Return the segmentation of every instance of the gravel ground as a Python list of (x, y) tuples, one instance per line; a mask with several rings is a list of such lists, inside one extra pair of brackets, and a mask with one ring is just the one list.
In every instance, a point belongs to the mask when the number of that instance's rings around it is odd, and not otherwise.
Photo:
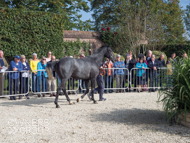
[[(60, 96), (59, 101), (60, 108), (56, 109), (54, 103), (53, 104), (54, 98), (52, 97), (38, 98), (34, 96), (29, 100), (23, 99), (21, 100), (11, 101), (6, 98), (0, 99), (0, 143), (6, 142), (9, 143), (13, 142), (24, 143), (34, 143), (32, 142), (41, 143), (47, 142), (54, 143), (63, 143), (70, 142), (68, 143), (79, 142), (83, 143), (86, 142), (108, 142), (119, 143), (124, 142), (128, 143), (137, 142), (161, 142), (165, 143), (184, 142), (190, 142), (190, 129), (187, 128), (180, 125), (173, 125), (171, 126), (166, 123), (166, 118), (162, 109), (162, 104), (156, 102), (158, 98), (157, 93), (150, 93), (145, 92), (141, 93), (135, 93), (117, 94), (113, 93), (103, 95), (108, 101), (99, 101), (98, 104), (94, 104), (85, 97), (83, 101), (74, 105), (69, 105), (64, 96)], [(75, 102), (77, 98), (74, 94), (69, 97)], [(94, 98), (98, 99), (98, 94), (96, 94)]]

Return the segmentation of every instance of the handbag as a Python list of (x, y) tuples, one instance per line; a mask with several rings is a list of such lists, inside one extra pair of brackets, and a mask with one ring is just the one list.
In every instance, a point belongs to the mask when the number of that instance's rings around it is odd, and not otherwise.
[(142, 73), (142, 79), (145, 80), (146, 76), (146, 74), (144, 73)]

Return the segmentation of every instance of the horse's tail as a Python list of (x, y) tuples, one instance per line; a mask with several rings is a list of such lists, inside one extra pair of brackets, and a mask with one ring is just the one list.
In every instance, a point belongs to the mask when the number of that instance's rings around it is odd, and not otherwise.
[(53, 78), (52, 70), (54, 70), (54, 68), (55, 64), (59, 62), (60, 61), (55, 61), (51, 62), (48, 62), (46, 67), (46, 71), (48, 76), (48, 79), (52, 80)]

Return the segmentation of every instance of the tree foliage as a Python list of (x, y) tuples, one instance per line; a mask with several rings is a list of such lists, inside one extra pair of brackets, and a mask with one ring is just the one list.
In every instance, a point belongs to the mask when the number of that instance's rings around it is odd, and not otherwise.
[(190, 4), (188, 5), (187, 5), (184, 19), (186, 27), (187, 32), (190, 37)]
[(81, 19), (82, 15), (78, 13), (78, 12), (82, 10), (86, 12), (89, 12), (90, 9), (88, 5), (87, 6), (87, 1), (83, 0), (72, 0), (74, 1), (68, 0), (0, 0), (1, 4), (0, 6), (2, 7), (9, 8), (15, 8), (25, 10), (39, 11), (50, 12), (65, 15), (65, 25), (64, 29), (69, 30), (75, 29), (80, 30), (87, 30), (87, 31), (92, 29), (92, 25), (90, 21), (88, 20), (84, 22)]
[(0, 49), (4, 51), (5, 55), (5, 56), (12, 57), (23, 54), (28, 58), (30, 58), (33, 52), (37, 52), (39, 56), (46, 55), (49, 50), (54, 52), (54, 54), (58, 57), (62, 57), (63, 45), (63, 39), (64, 19), (64, 15), (47, 12), (22, 11), (18, 10), (7, 9), (5, 10), (1, 10), (0, 15), (0, 24), (1, 22), (0, 28), (1, 26), (0, 33)]
[(93, 12), (93, 17), (95, 21), (95, 26), (96, 30), (101, 30), (101, 24), (107, 25), (111, 27), (119, 33), (118, 36), (121, 36), (116, 41), (120, 47), (126, 48), (126, 46), (133, 48), (137, 46), (140, 41), (147, 39), (149, 44), (168, 44), (183, 43), (184, 39), (183, 35), (184, 31), (183, 21), (182, 16), (183, 12), (179, 5), (179, 0), (173, 0), (173, 2), (158, 0), (151, 0), (153, 1), (145, 0), (103, 0), (105, 1), (92, 0), (91, 4)]
[(29, 60), (33, 53), (37, 53), (39, 58), (46, 56), (48, 51), (52, 51), (52, 54), (56, 56), (56, 58), (61, 58), (65, 55), (69, 56), (80, 55), (81, 48), (85, 54), (88, 54), (89, 49), (91, 49), (91, 45), (89, 43), (83, 42), (78, 41), (70, 42), (63, 41), (63, 33), (65, 20), (64, 15), (48, 12), (24, 11), (9, 9), (4, 10), (0, 9), (0, 21), (1, 25), (0, 34), (0, 49), (4, 51), (5, 56), (11, 59), (16, 55), (20, 55), (24, 54)]

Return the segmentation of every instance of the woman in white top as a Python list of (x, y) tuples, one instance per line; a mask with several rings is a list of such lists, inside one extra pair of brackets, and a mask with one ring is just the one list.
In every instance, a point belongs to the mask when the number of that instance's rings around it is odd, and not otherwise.
[[(28, 62), (26, 62), (26, 59), (24, 55), (21, 55), (21, 60), (23, 67), (23, 72), (21, 73), (22, 75), (20, 77), (20, 93), (26, 93), (26, 95), (25, 95), (27, 99), (29, 99), (28, 95), (29, 89), (28, 84), (29, 86), (29, 73), (31, 70), (30, 66)], [(23, 96), (19, 96), (19, 99), (23, 98), (21, 97)]]

